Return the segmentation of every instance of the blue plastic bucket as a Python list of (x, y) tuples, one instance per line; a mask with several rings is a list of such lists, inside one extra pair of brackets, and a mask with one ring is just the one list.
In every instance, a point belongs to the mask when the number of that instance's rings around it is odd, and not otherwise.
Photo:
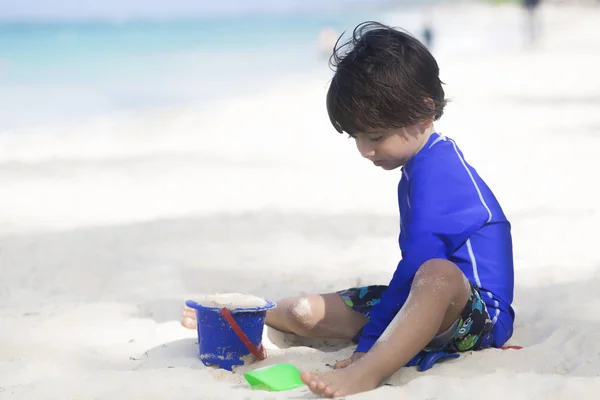
[[(221, 313), (221, 308), (204, 306), (192, 300), (187, 300), (185, 305), (196, 310), (199, 357), (204, 365), (214, 365), (227, 370), (232, 370), (233, 366), (245, 364), (243, 359), (251, 355), (250, 351), (237, 335)], [(259, 347), (262, 340), (266, 311), (277, 305), (270, 301), (265, 301), (265, 305), (258, 307), (229, 309), (231, 314), (236, 322), (254, 346)]]

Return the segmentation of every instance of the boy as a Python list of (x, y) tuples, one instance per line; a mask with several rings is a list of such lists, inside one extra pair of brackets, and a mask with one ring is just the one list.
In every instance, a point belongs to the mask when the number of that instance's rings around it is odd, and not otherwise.
[[(302, 379), (313, 392), (325, 397), (338, 397), (375, 389), (422, 350), (468, 351), (501, 346), (512, 336), (514, 315), (511, 305), (513, 298), (513, 261), (510, 225), (492, 192), (471, 166), (466, 161), (454, 141), (434, 131), (433, 122), (441, 117), (446, 103), (437, 63), (425, 46), (409, 35), (378, 23), (369, 22), (357, 26), (351, 40), (335, 49), (331, 60), (336, 69), (327, 96), (327, 107), (331, 122), (340, 133), (346, 132), (355, 140), (360, 154), (386, 171), (401, 168), (398, 196), (401, 229), (399, 239), (402, 258), (388, 286), (353, 288), (335, 293), (289, 298), (278, 302), (278, 307), (268, 312), (266, 322), (271, 327), (303, 336), (312, 337), (356, 339), (358, 345), (352, 357), (337, 363), (332, 371), (323, 373), (303, 372)], [(195, 314), (185, 309), (183, 324), (195, 329)]]

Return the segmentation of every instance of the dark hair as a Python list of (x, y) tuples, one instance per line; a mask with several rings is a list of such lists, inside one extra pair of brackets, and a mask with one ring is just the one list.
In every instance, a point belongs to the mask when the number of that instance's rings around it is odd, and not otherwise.
[(330, 65), (335, 72), (328, 90), (326, 103), (330, 121), (339, 133), (345, 132), (352, 136), (359, 132), (365, 132), (382, 129), (398, 128), (414, 124), (429, 118), (437, 120), (442, 116), (444, 108), (447, 102), (439, 75), (439, 67), (434, 57), (421, 42), (407, 33), (376, 22), (369, 21), (360, 24), (354, 29), (352, 38), (340, 45), (340, 41), (343, 35), (337, 41), (330, 59)]

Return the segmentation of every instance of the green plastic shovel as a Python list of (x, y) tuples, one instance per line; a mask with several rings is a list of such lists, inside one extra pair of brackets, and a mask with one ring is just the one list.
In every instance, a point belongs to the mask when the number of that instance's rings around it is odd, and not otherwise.
[(257, 389), (271, 391), (281, 391), (290, 390), (304, 385), (300, 378), (300, 372), (296, 367), (291, 364), (286, 363), (282, 363), (258, 369), (244, 373), (243, 376), (253, 389)]

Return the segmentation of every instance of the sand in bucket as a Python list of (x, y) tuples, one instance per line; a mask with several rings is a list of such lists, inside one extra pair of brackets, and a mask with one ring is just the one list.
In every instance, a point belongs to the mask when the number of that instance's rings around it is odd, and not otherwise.
[[(203, 296), (196, 301), (192, 300), (185, 301), (187, 306), (196, 310), (199, 353), (200, 360), (207, 366), (212, 365), (231, 371), (233, 367), (253, 362), (258, 355), (263, 351), (261, 343), (265, 319), (267, 310), (277, 306), (273, 302), (249, 295), (245, 295), (238, 293), (218, 294)], [(243, 342), (247, 339), (247, 343)]]

